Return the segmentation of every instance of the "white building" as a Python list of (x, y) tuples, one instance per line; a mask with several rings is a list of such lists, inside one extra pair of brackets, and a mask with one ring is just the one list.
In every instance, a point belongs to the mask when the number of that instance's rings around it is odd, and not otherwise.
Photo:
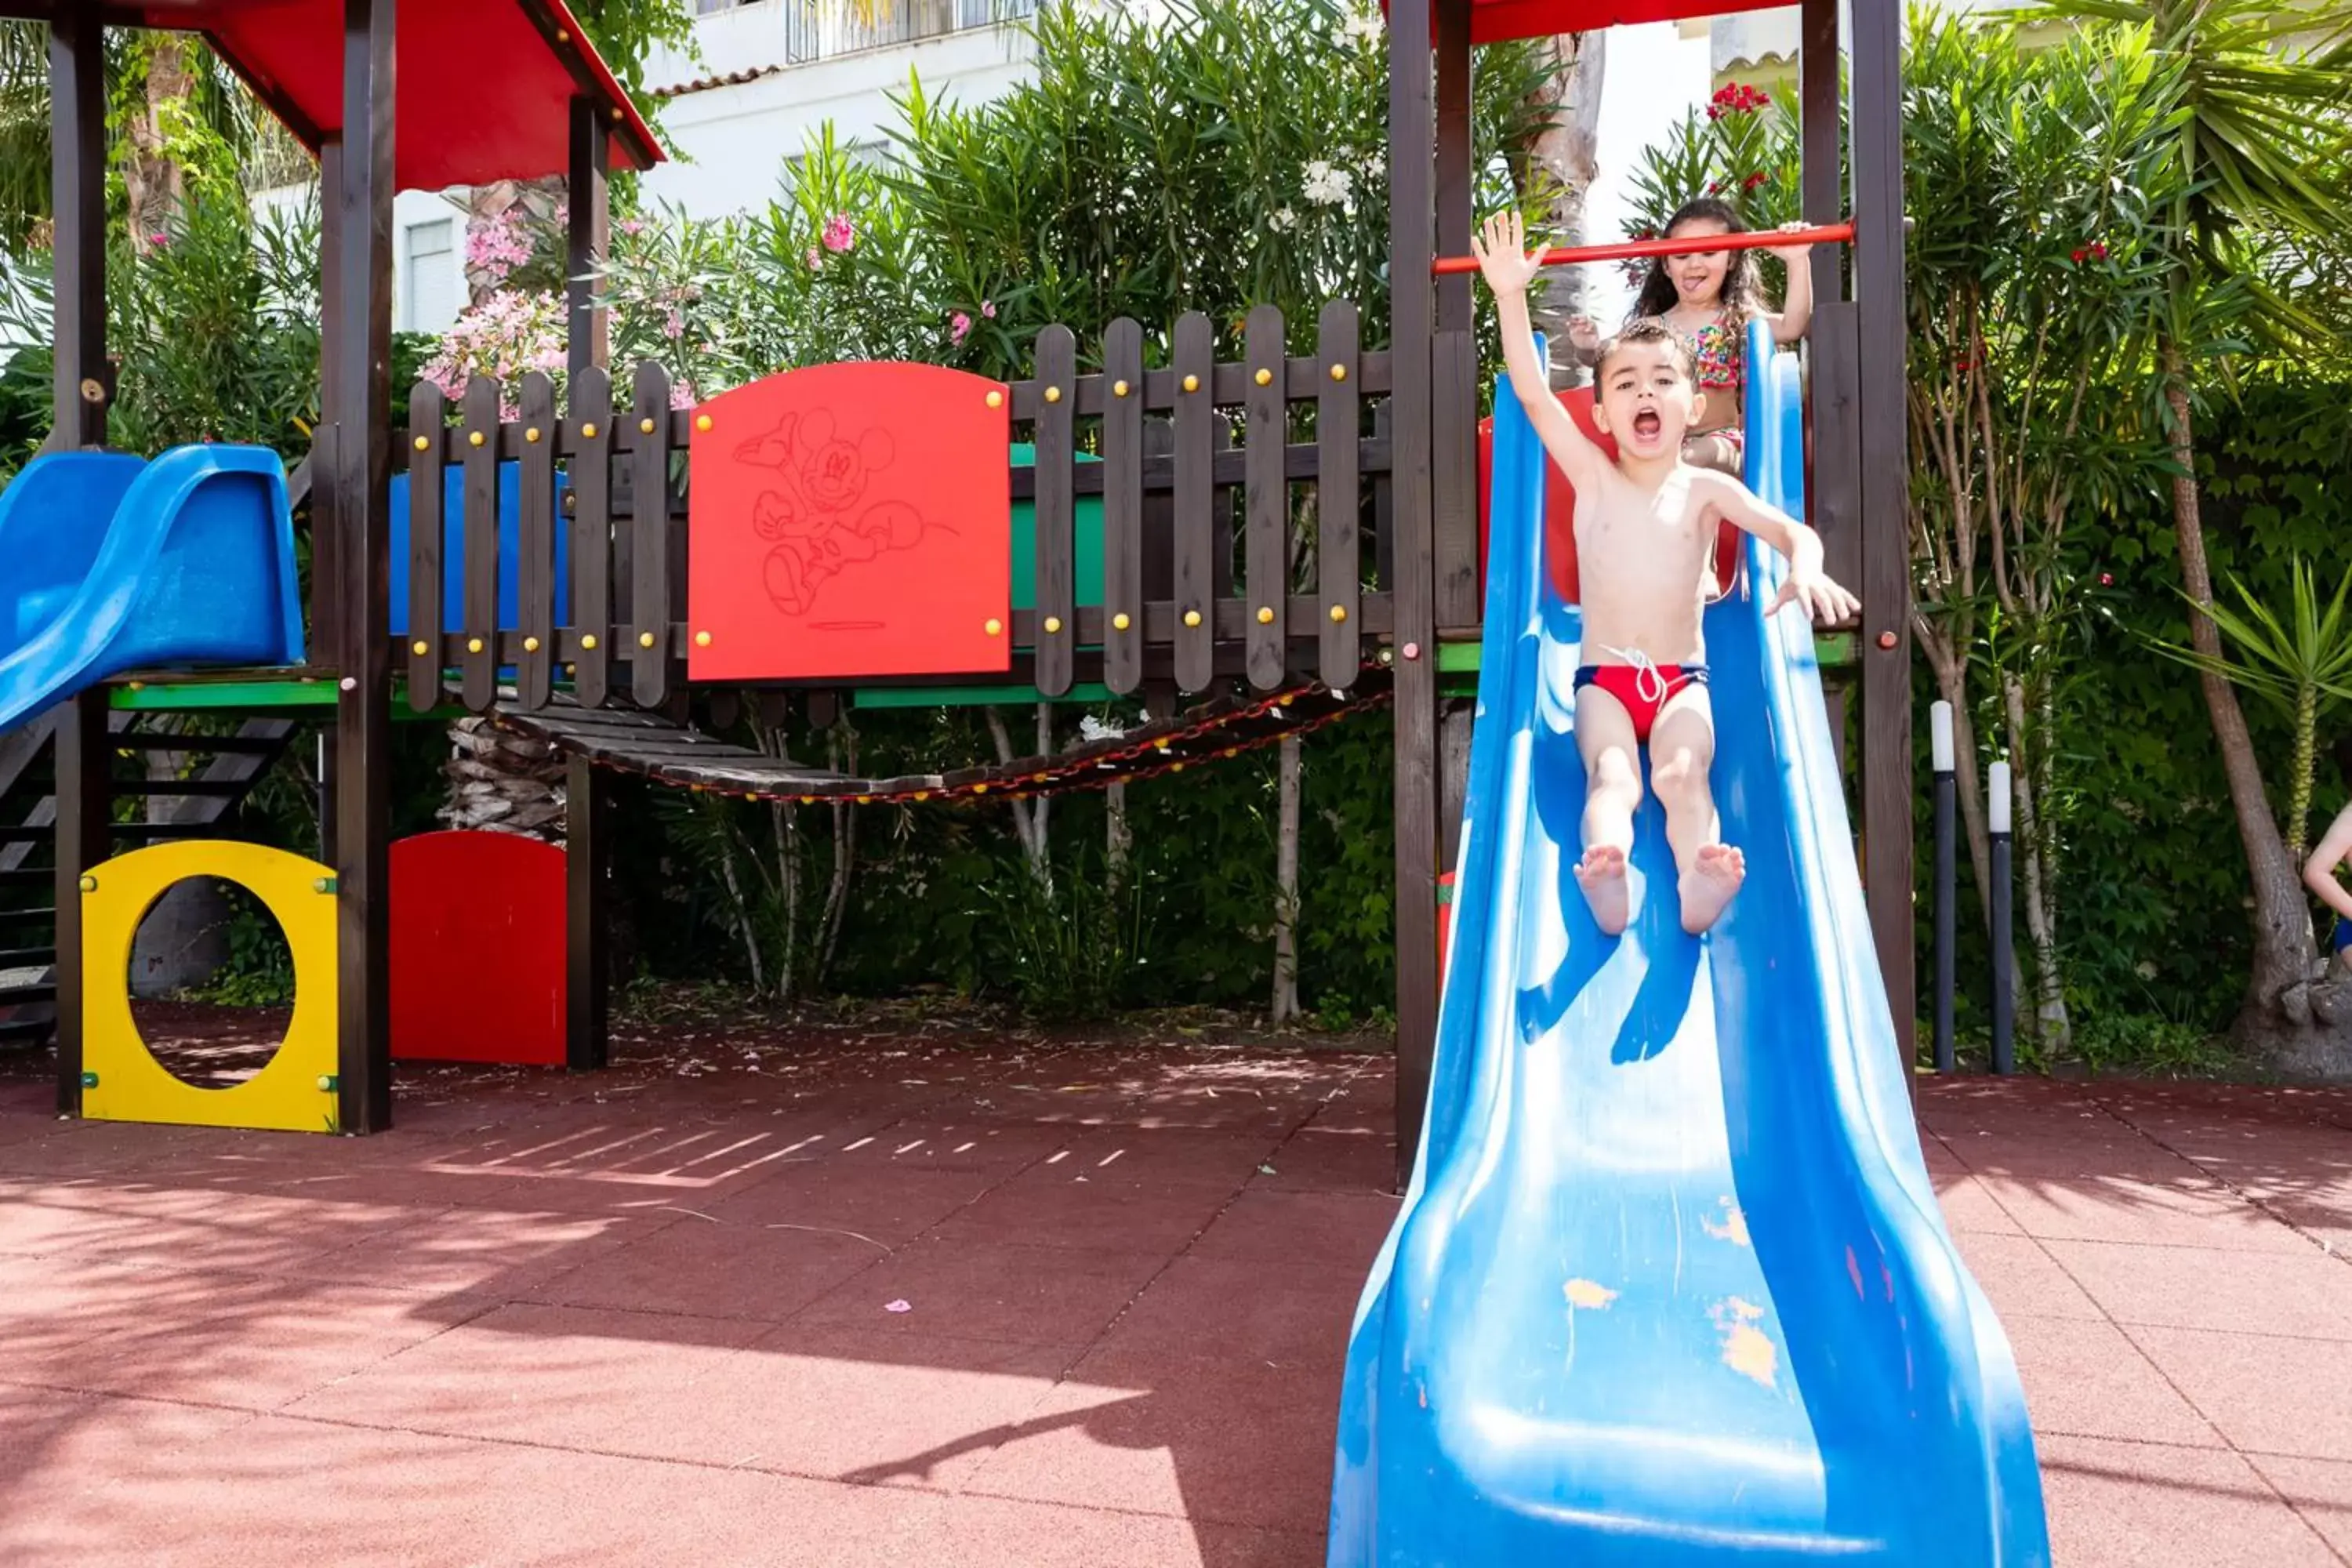
[[(667, 205), (694, 216), (713, 216), (761, 207), (775, 195), (791, 163), (828, 119), (844, 146), (878, 150), (897, 115), (889, 100), (918, 72), (927, 94), (969, 103), (991, 99), (1028, 78), (1033, 47), (1018, 23), (1034, 13), (1035, 0), (682, 0), (699, 8), (694, 26), (699, 59), (661, 49), (648, 61), (646, 79), (660, 101), (656, 129), (671, 159), (646, 176), (642, 187), (647, 205)], [(394, 331), (439, 333), (466, 306), (467, 190), (445, 192), (403, 191), (394, 204)], [(256, 205), (284, 210), (315, 199), (315, 183), (263, 190)]]
[(673, 205), (694, 216), (713, 216), (761, 207), (776, 195), (788, 165), (828, 120), (845, 148), (878, 150), (898, 116), (889, 100), (919, 75), (927, 95), (971, 103), (995, 97), (1029, 78), (1034, 45), (1019, 24), (1035, 12), (1036, 0), (694, 0), (700, 9), (694, 27), (701, 63), (664, 49), (648, 61), (646, 79), (661, 99), (658, 130), (674, 161), (649, 173), (643, 185), (648, 203)]

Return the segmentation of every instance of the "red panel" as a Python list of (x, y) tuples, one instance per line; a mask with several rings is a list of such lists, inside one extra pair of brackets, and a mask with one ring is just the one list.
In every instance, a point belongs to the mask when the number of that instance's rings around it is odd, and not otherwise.
[[(614, 167), (646, 167), (663, 157), (658, 142), (559, 0), (401, 0), (396, 16), (394, 180), (401, 189), (431, 189), (562, 174), (568, 168), (569, 102), (583, 90), (574, 68), (586, 76), (613, 126), (610, 153)], [(152, 26), (205, 32), (217, 51), (269, 102), (309, 122), (296, 130), (312, 135), (339, 135), (342, 125), (341, 0), (147, 0), (139, 12)]]
[[(1552, 587), (1566, 604), (1578, 603), (1578, 566), (1573, 534), (1575, 491), (1560, 468), (1547, 458), (1547, 489), (1544, 524), (1545, 559)], [(1478, 429), (1479, 535), (1479, 578), (1482, 601), (1486, 579), (1487, 546), (1487, 511), (1492, 464), (1491, 418), (1481, 421)], [(1615, 442), (1593, 423), (1591, 389), (1583, 387), (1559, 391), (1556, 396), (1589, 437), (1614, 462), (1618, 452)], [(1737, 578), (1740, 531), (1727, 521), (1719, 525), (1716, 559), (1717, 592), (1727, 593)]]
[(738, 388), (698, 406), (690, 455), (688, 584), (689, 678), (696, 680), (823, 679), (1005, 672), (1011, 666), (1010, 402), (1003, 384), (943, 366), (850, 362), (795, 370)]
[(560, 847), (514, 835), (482, 832), (439, 832), (396, 840), (390, 849), (391, 1052), (395, 1058), (561, 1066), (564, 1061), (566, 854)]
[(1780, 5), (1783, 0), (1472, 0), (1470, 42), (1475, 46), (1519, 38), (1599, 30), (1613, 26), (1734, 14)]

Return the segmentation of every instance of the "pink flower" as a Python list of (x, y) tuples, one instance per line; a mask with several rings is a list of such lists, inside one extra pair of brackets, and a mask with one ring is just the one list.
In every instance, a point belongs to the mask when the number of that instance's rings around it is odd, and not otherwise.
[(151, 247), (158, 249), (167, 248), (171, 242), (168, 233), (157, 232), (148, 237)]
[(981, 307), (981, 313), (983, 318), (993, 319), (996, 314), (996, 308), (992, 301), (983, 301)]
[(681, 379), (673, 384), (670, 392), (669, 405), (672, 410), (684, 410), (692, 408), (698, 400), (695, 390), (690, 381)]
[(950, 320), (951, 343), (961, 344), (970, 332), (972, 323), (971, 317), (961, 310), (954, 311)]
[(626, 237), (634, 237), (645, 232), (647, 226), (641, 220), (633, 217), (622, 220), (617, 226), (621, 234)]
[(856, 243), (855, 226), (845, 214), (835, 214), (825, 224), (820, 237), (824, 248), (837, 254), (849, 251)]
[(662, 330), (664, 336), (675, 342), (684, 336), (685, 323), (680, 313), (674, 310), (667, 314)]
[(823, 255), (817, 247), (810, 247), (805, 253), (805, 263), (812, 270), (821, 268), (823, 262)]
[(2099, 584), (2103, 587), (2109, 587), (2113, 585), (2115, 580), (2112, 573), (2103, 572), (2098, 576)]

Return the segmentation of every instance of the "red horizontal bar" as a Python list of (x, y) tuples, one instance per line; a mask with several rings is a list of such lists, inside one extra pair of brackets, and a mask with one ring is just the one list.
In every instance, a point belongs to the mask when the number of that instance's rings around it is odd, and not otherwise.
[[(1757, 230), (1737, 233), (1627, 241), (1604, 245), (1552, 248), (1544, 255), (1541, 265), (1549, 266), (1709, 252), (1714, 250), (1766, 248), (1799, 243), (1850, 243), (1854, 236), (1854, 225), (1851, 222), (1812, 226), (1796, 230)], [(1474, 255), (1439, 257), (1433, 264), (1433, 273), (1439, 276), (1476, 272), (1479, 267)]]

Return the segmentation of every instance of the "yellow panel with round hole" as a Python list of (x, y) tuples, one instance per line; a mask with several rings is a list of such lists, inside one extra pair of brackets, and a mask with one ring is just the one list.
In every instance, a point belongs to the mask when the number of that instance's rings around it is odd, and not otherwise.
[[(335, 1089), (338, 978), (335, 879), (331, 869), (294, 853), (242, 842), (195, 840), (144, 847), (100, 865), (82, 880), (84, 1060), (81, 1113), (90, 1119), (333, 1133), (339, 1130)], [(127, 981), (134, 937), (147, 912), (172, 886), (201, 876), (221, 879), (248, 890), (279, 922), (290, 949), (295, 986), (293, 1012), (278, 1051), (252, 1079), (229, 1088), (201, 1089), (178, 1079), (152, 1056), (133, 1023)]]

